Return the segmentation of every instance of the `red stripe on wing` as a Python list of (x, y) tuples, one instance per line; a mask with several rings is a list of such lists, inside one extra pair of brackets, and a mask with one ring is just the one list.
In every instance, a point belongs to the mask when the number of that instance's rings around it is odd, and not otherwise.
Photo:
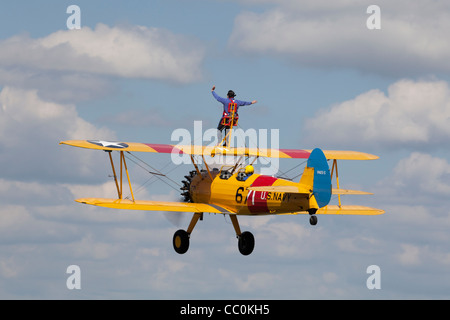
[(183, 152), (182, 150), (174, 146), (165, 144), (155, 144), (143, 143), (146, 145), (154, 149), (156, 152), (161, 153), (173, 153), (182, 154)]
[(289, 157), (294, 158), (305, 158), (305, 159), (309, 158), (310, 152), (304, 150), (288, 149), (279, 149), (279, 151), (284, 153), (288, 155)]

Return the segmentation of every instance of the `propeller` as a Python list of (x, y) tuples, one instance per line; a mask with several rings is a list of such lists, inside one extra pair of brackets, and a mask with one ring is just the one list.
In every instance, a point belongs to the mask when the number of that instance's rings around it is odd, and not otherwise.
[[(184, 184), (180, 187), (181, 193), (181, 197), (182, 195), (181, 201), (190, 203), (192, 200), (190, 194), (190, 185), (193, 178), (197, 173), (197, 170), (193, 170), (188, 173), (190, 174), (184, 176), (185, 180), (182, 180), (182, 184)], [(172, 212), (168, 213), (164, 213), (166, 218), (176, 227), (180, 227), (183, 221), (185, 216), (185, 212)]]

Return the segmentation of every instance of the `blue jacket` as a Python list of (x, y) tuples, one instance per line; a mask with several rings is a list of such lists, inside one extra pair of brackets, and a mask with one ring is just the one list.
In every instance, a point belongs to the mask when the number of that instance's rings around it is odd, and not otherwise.
[[(213, 95), (215, 99), (223, 104), (223, 110), (224, 112), (228, 112), (228, 104), (233, 101), (232, 100), (228, 98), (223, 98), (217, 95), (215, 91), (212, 91), (212, 95)], [(250, 105), (253, 103), (251, 102), (238, 100), (234, 100), (234, 101), (237, 105), (236, 108), (236, 112), (237, 112), (240, 106)]]

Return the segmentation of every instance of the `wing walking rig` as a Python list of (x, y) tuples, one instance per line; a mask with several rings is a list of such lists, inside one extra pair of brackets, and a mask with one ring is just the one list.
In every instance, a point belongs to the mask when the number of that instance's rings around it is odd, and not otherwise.
[[(193, 216), (186, 230), (176, 230), (173, 239), (173, 246), (176, 252), (182, 254), (188, 251), (191, 234), (198, 221), (203, 219), (203, 213), (216, 213), (229, 215), (238, 239), (238, 247), (241, 254), (248, 255), (253, 251), (255, 242), (253, 234), (247, 231), (241, 232), (237, 217), (241, 215), (254, 216), (264, 215), (309, 214), (311, 226), (317, 224), (317, 214), (356, 215), (375, 215), (384, 214), (383, 210), (362, 206), (341, 205), (341, 195), (361, 195), (370, 193), (355, 190), (341, 189), (339, 183), (337, 160), (376, 160), (377, 156), (361, 152), (332, 150), (272, 149), (250, 148), (239, 148), (216, 146), (177, 145), (127, 142), (116, 142), (97, 140), (68, 140), (59, 143), (71, 146), (104, 151), (108, 152), (117, 190), (118, 198), (114, 199), (98, 198), (80, 198), (75, 201), (86, 204), (117, 209), (155, 211), (192, 212)], [(124, 152), (176, 153), (189, 155), (195, 168), (186, 175), (181, 188), (184, 202), (136, 200), (132, 188)], [(204, 160), (206, 170), (200, 170), (193, 156), (217, 156), (215, 155), (232, 156), (284, 158), (307, 159), (307, 164), (299, 182), (258, 174), (246, 175), (244, 168), (237, 162), (233, 165), (223, 165), (220, 169), (216, 168), (210, 169)], [(116, 169), (111, 154), (114, 150), (120, 153), (120, 176), (116, 176)], [(123, 189), (124, 171), (126, 175), (132, 199), (123, 199)], [(332, 194), (338, 196), (338, 205), (329, 205)], [(332, 177), (336, 178), (336, 188), (332, 188)], [(330, 171), (327, 160), (332, 160), (332, 167)]]

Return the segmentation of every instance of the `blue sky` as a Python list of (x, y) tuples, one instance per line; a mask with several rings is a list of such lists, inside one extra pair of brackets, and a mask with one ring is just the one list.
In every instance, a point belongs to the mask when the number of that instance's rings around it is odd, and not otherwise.
[[(450, 254), (448, 198), (450, 194), (450, 168), (448, 145), (450, 134), (450, 47), (445, 40), (450, 26), (450, 6), (444, 1), (377, 1), (381, 11), (381, 30), (369, 30), (366, 26), (368, 1), (301, 1), (263, 0), (199, 1), (38, 1), (6, 1), (0, 13), (0, 163), (4, 169), (0, 177), (0, 297), (4, 299), (192, 299), (361, 299), (448, 299)], [(383, 216), (319, 217), (318, 226), (311, 227), (306, 216), (252, 217), (240, 219), (242, 229), (251, 231), (256, 237), (255, 251), (248, 257), (240, 256), (229, 217), (210, 214), (195, 228), (188, 253), (180, 256), (172, 250), (172, 235), (178, 228), (186, 228), (190, 217), (157, 212), (123, 212), (75, 204), (74, 198), (93, 196), (115, 196), (107, 157), (101, 153), (57, 145), (63, 139), (108, 139), (154, 143), (171, 143), (171, 133), (179, 127), (192, 131), (194, 120), (202, 120), (204, 129), (217, 127), (221, 108), (209, 92), (214, 84), (222, 97), (232, 88), (242, 100), (258, 100), (257, 104), (240, 109), (242, 128), (279, 129), (281, 148), (315, 148), (356, 150), (380, 155), (377, 161), (339, 163), (341, 186), (375, 192), (373, 196), (343, 198), (344, 203), (366, 205), (387, 210)], [(179, 200), (177, 191), (150, 179), (136, 165), (130, 168), (135, 188), (145, 183), (137, 198)], [(191, 165), (173, 166), (168, 155), (138, 155), (157, 168), (165, 168), (176, 182), (182, 180)], [(75, 264), (81, 267), (82, 290), (67, 290), (67, 266)], [(68, 30), (66, 8), (74, 3), (81, 8), (81, 30)], [(381, 290), (368, 290), (366, 268), (377, 264), (381, 271)], [(284, 172), (299, 162), (280, 161)]]

